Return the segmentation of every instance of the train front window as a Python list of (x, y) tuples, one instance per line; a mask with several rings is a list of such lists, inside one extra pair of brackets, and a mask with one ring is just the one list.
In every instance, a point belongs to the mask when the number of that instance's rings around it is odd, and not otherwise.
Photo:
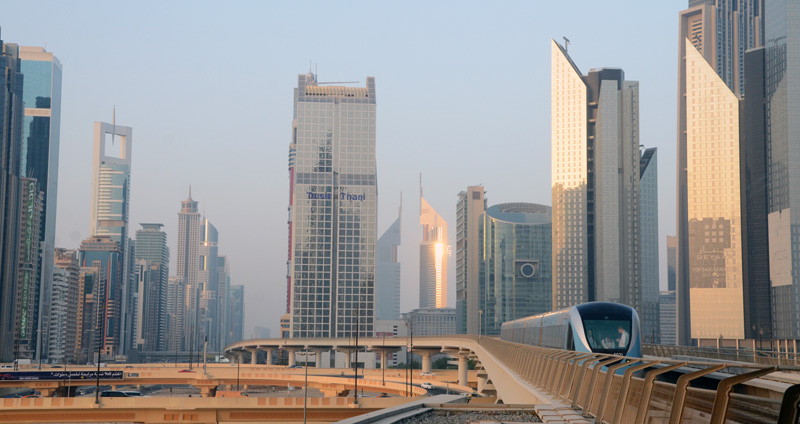
[(593, 351), (600, 350), (627, 350), (631, 341), (631, 320), (599, 319), (584, 319), (583, 323), (588, 342)]

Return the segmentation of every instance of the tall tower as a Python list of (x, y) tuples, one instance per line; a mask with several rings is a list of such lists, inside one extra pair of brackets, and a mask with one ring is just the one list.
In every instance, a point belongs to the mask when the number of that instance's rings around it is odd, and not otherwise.
[(456, 295), (457, 333), (477, 335), (481, 329), (481, 321), (482, 317), (479, 275), (479, 267), (480, 263), (479, 248), (480, 241), (479, 234), (480, 216), (485, 212), (487, 203), (484, 186), (468, 186), (467, 190), (459, 193), (457, 205), (456, 256)]
[(135, 255), (136, 260), (144, 260), (148, 262), (150, 267), (155, 267), (155, 276), (150, 282), (152, 288), (146, 292), (149, 294), (149, 301), (144, 310), (146, 317), (144, 321), (148, 323), (147, 327), (155, 329), (155, 334), (150, 333), (144, 335), (147, 345), (154, 350), (166, 350), (167, 340), (167, 293), (169, 277), (169, 249), (167, 245), (167, 234), (162, 230), (163, 224), (157, 223), (141, 223), (142, 228), (136, 232)]
[(420, 223), (422, 227), (422, 240), (420, 244), (420, 261), (419, 265), (420, 279), (419, 304), (420, 309), (435, 308), (447, 308), (447, 223), (428, 203), (423, 197), (422, 188), (420, 184)]
[(125, 354), (132, 336), (130, 294), (128, 282), (131, 278), (132, 267), (128, 234), (129, 218), (131, 158), (132, 148), (132, 128), (101, 122), (95, 122), (94, 131), (93, 185), (90, 230), (91, 236), (107, 236), (119, 245), (124, 259), (117, 265), (121, 267), (121, 286), (123, 290), (121, 304), (120, 330), (124, 335), (116, 340), (120, 343), (118, 353)]
[(201, 344), (207, 339), (212, 350), (218, 349), (217, 327), (218, 323), (217, 309), (219, 283), (218, 258), (218, 232), (216, 228), (205, 216), (201, 221), (201, 238), (199, 250), (199, 262), (198, 285), (200, 292), (200, 316), (199, 320), (200, 330), (199, 335)]
[[(692, 202), (689, 169), (691, 165), (689, 150), (693, 149), (689, 135), (689, 127), (693, 125), (697, 129), (711, 124), (705, 120), (709, 117), (688, 101), (688, 91), (698, 86), (689, 79), (689, 72), (705, 72), (697, 61), (693, 67), (689, 62), (689, 55), (702, 57), (721, 82), (724, 89), (736, 99), (745, 93), (744, 59), (746, 50), (763, 45), (763, 0), (690, 0), (688, 9), (680, 12), (679, 31), (677, 178), (677, 282), (676, 292), (677, 314), (677, 344), (688, 345), (698, 334), (691, 327), (692, 322), (700, 322), (690, 316), (700, 304), (692, 305), (696, 300), (690, 300), (690, 293), (693, 288), (703, 288), (703, 284), (692, 281), (692, 260), (691, 256), (692, 244), (690, 208)], [(731, 197), (726, 196), (727, 210), (741, 205), (733, 206)], [(737, 231), (741, 231), (743, 224), (739, 222), (730, 222)], [(721, 190), (720, 186), (704, 186), (703, 190)], [(695, 141), (706, 142), (705, 136), (697, 134)], [(767, 303), (749, 308), (763, 309), (771, 306)], [(738, 273), (742, 273), (741, 256), (737, 265)], [(751, 328), (743, 323), (744, 331), (749, 332)], [(745, 277), (740, 284), (749, 285)], [(730, 103), (732, 98), (726, 94), (728, 99), (724, 102)], [(703, 94), (696, 92), (695, 99)], [(738, 150), (738, 133), (735, 142)], [(737, 242), (741, 243), (742, 239), (737, 237)], [(701, 184), (711, 184), (710, 180)], [(737, 170), (739, 161), (737, 152)], [(720, 338), (717, 332), (714, 338)], [(710, 205), (706, 211), (711, 212)]]
[(96, 277), (90, 285), (93, 302), (93, 310), (88, 311), (84, 308), (84, 317), (88, 316), (89, 320), (84, 319), (84, 330), (91, 332), (92, 341), (87, 340), (89, 352), (88, 357), (92, 357), (92, 352), (102, 351), (103, 355), (112, 356), (120, 354), (120, 339), (124, 336), (122, 332), (123, 278), (122, 273), (123, 253), (119, 244), (109, 236), (90, 236), (81, 243), (79, 251), (79, 265), (83, 268), (93, 268), (92, 272)]
[(643, 151), (640, 162), (640, 192), (641, 270), (641, 285), (642, 307), (640, 314), (642, 339), (654, 343), (658, 340), (659, 326), (659, 313), (658, 309), (660, 284), (659, 278), (660, 268), (659, 264), (658, 187), (657, 148), (650, 148)]
[(17, 44), (4, 44), (0, 38), (0, 340), (4, 341), (0, 346), (0, 361), (9, 362), (14, 359), (14, 343), (6, 342), (14, 339), (15, 317), (15, 302), (18, 261), (17, 257), (19, 233), (18, 223), (20, 212), (21, 184), (20, 177), (19, 149), (22, 138), (22, 125), (24, 112), (23, 95), (23, 77), (21, 71)]
[(402, 195), (401, 197), (401, 205), (398, 209), (398, 217), (394, 222), (378, 240), (377, 245), (376, 299), (375, 318), (381, 320), (397, 320), (400, 316), (400, 305), (401, 265), (398, 259), (398, 249), (401, 243)]
[(376, 96), (375, 79), (369, 76), (364, 87), (335, 86), (318, 84), (315, 74), (299, 75), (294, 97), (294, 115), (290, 148), (295, 162), (291, 165), (290, 202), (289, 266), (291, 329), (291, 337), (348, 337), (358, 332), (363, 336), (373, 335), (375, 272), (375, 257), (377, 228), (376, 117)]
[(553, 40), (552, 46), (551, 97), (553, 235), (553, 308), (558, 309), (596, 300), (619, 302), (641, 310), (640, 274), (639, 185), (638, 82), (624, 80), (624, 71), (616, 68), (593, 69), (584, 77), (565, 50)]
[(188, 350), (193, 340), (197, 346), (197, 329), (199, 300), (198, 302), (199, 290), (198, 282), (200, 235), (200, 214), (198, 210), (198, 203), (192, 199), (190, 186), (188, 198), (181, 202), (181, 209), (178, 215), (178, 225), (176, 282), (181, 281), (176, 287), (185, 287), (185, 293), (176, 294), (176, 299), (183, 299), (182, 303), (176, 306), (176, 321), (181, 323), (180, 336), (182, 349)]
[[(20, 156), (20, 173), (24, 177), (38, 181), (38, 189), (43, 193), (42, 212), (37, 233), (40, 252), (37, 262), (39, 279), (35, 283), (37, 301), (41, 293), (49, 294), (53, 271), (57, 201), (60, 129), (62, 69), (60, 61), (51, 53), (40, 47), (32, 47), (20, 46), (19, 55), (23, 77), (25, 112), (23, 127), (23, 141)], [(42, 321), (47, 319), (47, 311), (40, 314), (37, 307), (36, 325), (40, 328), (45, 328), (46, 324)], [(36, 302), (47, 310), (50, 302)]]

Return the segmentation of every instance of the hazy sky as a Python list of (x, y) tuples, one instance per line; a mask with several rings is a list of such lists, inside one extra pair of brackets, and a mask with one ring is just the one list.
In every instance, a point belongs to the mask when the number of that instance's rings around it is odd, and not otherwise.
[(678, 12), (687, 7), (687, 0), (459, 2), (351, 2), (59, 1), (4, 1), (0, 2), (0, 26), (4, 42), (47, 47), (63, 64), (62, 120), (56, 245), (74, 249), (89, 235), (93, 121), (110, 121), (115, 104), (117, 124), (133, 127), (131, 238), (142, 222), (164, 222), (175, 267), (177, 213), (191, 183), (193, 196), (220, 232), (220, 252), (230, 258), (233, 283), (246, 286), (246, 338), (254, 325), (268, 326), (276, 336), (280, 315), (285, 311), (287, 239), (288, 153), (291, 131), (293, 92), (299, 74), (308, 72), (310, 60), (322, 81), (357, 81), (363, 87), (367, 75), (377, 78), (377, 155), (379, 191), (379, 234), (395, 220), (403, 191), (402, 312), (418, 306), (419, 176), (422, 172), (425, 198), (450, 224), (449, 306), (455, 306), (455, 219), (457, 194), (469, 185), (484, 184), (489, 205), (508, 202), (531, 202), (550, 205), (550, 38), (570, 38), (569, 53), (584, 74), (596, 67), (622, 67), (627, 79), (640, 81), (641, 142), (647, 147), (658, 147), (661, 284), (666, 286), (665, 237), (675, 232), (675, 185)]

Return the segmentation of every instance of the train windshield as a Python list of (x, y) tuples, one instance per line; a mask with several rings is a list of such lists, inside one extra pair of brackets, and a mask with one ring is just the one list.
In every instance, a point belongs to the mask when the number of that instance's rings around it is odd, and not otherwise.
[(631, 341), (631, 320), (597, 319), (584, 319), (583, 322), (588, 342), (593, 351), (610, 350), (627, 350)]

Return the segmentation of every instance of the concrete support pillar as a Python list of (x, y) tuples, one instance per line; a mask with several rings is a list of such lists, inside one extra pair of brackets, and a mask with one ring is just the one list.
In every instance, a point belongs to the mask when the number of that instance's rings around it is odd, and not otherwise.
[(292, 366), (296, 365), (296, 361), (295, 354), (297, 351), (297, 349), (291, 348), (287, 348), (285, 349), (288, 353), (288, 366)]
[(466, 356), (458, 356), (458, 384), (463, 386), (467, 386), (468, 380), (468, 361)]
[(245, 352), (242, 351), (237, 354), (237, 364), (241, 364), (245, 362)]
[(314, 350), (315, 354), (315, 362), (316, 368), (323, 368), (322, 359), (323, 349), (316, 349)]
[(422, 359), (421, 370), (423, 372), (431, 372), (432, 370), (432, 362), (431, 360), (432, 354), (428, 352), (422, 352), (421, 355)]
[(350, 350), (346, 350), (348, 351), (345, 351), (345, 367), (346, 369), (352, 367), (351, 352)]
[(273, 350), (271, 349), (267, 349), (266, 352), (266, 364), (268, 365), (272, 365), (273, 363)]
[(248, 351), (252, 352), (251, 353), (251, 365), (257, 365), (258, 351), (258, 349), (252, 349)]

